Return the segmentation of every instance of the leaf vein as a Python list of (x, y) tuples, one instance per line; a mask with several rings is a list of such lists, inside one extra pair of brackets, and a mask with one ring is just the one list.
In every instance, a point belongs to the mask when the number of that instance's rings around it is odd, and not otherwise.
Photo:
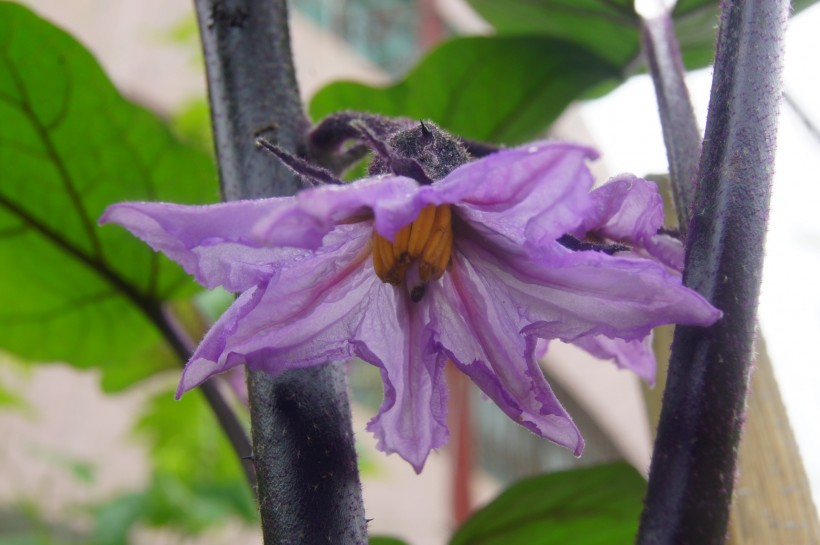
[(8, 71), (21, 96), (20, 109), (29, 120), (44, 145), (46, 153), (53, 162), (71, 203), (75, 210), (92, 247), (93, 252), (100, 261), (105, 261), (100, 241), (96, 233), (96, 229), (91, 221), (80, 196), (76, 189), (66, 166), (56, 148), (47, 129), (31, 107), (27, 91), (16, 67), (10, 60), (5, 50), (0, 49), (0, 57), (4, 58), (8, 67)]

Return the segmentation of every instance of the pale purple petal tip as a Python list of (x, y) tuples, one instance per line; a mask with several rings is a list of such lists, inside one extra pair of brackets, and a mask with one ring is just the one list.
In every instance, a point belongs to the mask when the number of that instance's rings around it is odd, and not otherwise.
[(191, 206), (162, 203), (123, 203), (110, 206), (99, 220), (101, 224), (112, 223), (120, 225), (151, 246), (154, 250), (162, 252), (178, 263), (201, 284), (208, 288), (222, 286), (233, 292), (243, 291), (258, 283), (266, 281), (276, 273), (280, 252), (274, 249), (261, 247), (249, 237), (250, 229), (261, 217), (286, 204), (288, 199), (264, 199), (252, 201), (241, 201), (203, 206)]
[(596, 206), (584, 220), (576, 234), (582, 236), (591, 230), (615, 240), (634, 241), (638, 242), (652, 238), (663, 225), (664, 216), (662, 199), (655, 184), (630, 174), (623, 174), (611, 179), (603, 185), (593, 190), (590, 195)]
[(678, 271), (683, 271), (684, 249), (680, 241), (668, 235), (658, 233), (664, 222), (663, 200), (655, 183), (627, 174), (621, 174), (590, 193), (594, 206), (584, 218), (580, 226), (571, 233), (577, 237), (582, 238), (588, 234), (607, 239), (632, 245), (636, 253), (654, 258), (669, 267)]
[(651, 335), (641, 339), (627, 340), (607, 337), (602, 335), (578, 338), (572, 343), (600, 359), (612, 360), (619, 368), (628, 370), (633, 372), (650, 386), (655, 386), (657, 365), (652, 346)]
[(578, 456), (582, 452), (584, 444), (581, 434), (552, 391), (534, 357), (536, 338), (520, 335), (516, 306), (490, 282), (479, 274), (460, 256), (456, 256), (452, 273), (432, 292), (441, 346), (454, 364), (464, 373), (513, 420), (533, 432), (571, 450)]
[(266, 286), (262, 285), (250, 289), (241, 294), (209, 330), (184, 368), (176, 393), (177, 400), (186, 392), (201, 384), (213, 376), (245, 363), (243, 359), (238, 357), (227, 357), (226, 350), (239, 329), (243, 324), (243, 320), (257, 308), (265, 293)]
[(502, 239), (484, 239), (480, 241), (462, 240), (458, 249), (464, 256), (464, 270), (472, 271), (490, 285), (486, 297), (496, 299), (505, 298), (517, 312), (510, 318), (519, 325), (521, 332), (545, 338), (572, 342), (581, 337), (600, 334), (629, 340), (646, 337), (653, 327), (669, 323), (692, 325), (712, 325), (722, 314), (697, 293), (681, 285), (680, 275), (649, 259), (613, 256), (593, 251), (572, 251), (557, 245), (535, 257)]
[(397, 453), (420, 473), (430, 452), (446, 444), (448, 438), (447, 421), (447, 389), (443, 371), (444, 359), (437, 351), (427, 298), (419, 303), (411, 303), (405, 291), (386, 286), (377, 308), (373, 309), (363, 323), (359, 333), (355, 351), (358, 356), (379, 368), (384, 382), (384, 399), (377, 415), (368, 423), (367, 428), (377, 438), (377, 448), (388, 454)]

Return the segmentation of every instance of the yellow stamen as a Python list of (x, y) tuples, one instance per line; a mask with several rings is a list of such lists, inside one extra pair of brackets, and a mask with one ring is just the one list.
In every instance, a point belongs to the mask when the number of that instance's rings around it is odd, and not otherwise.
[(443, 247), (433, 263), (434, 279), (440, 278), (449, 264), (451, 259), (452, 253), (453, 237), (454, 237), (452, 229), (451, 229), (446, 232), (446, 237), (444, 241)]
[(452, 229), (448, 229), (441, 234), (435, 242), (426, 246), (421, 261), (419, 271), (419, 275), (422, 281), (427, 282), (432, 278), (434, 280), (441, 278), (451, 258), (453, 237)]
[(392, 246), (389, 240), (378, 235), (376, 242), (379, 247), (380, 254), (387, 271), (392, 271), (396, 261), (393, 252)]
[[(392, 243), (374, 231), (373, 238), (373, 258), (375, 272), (382, 281), (398, 286), (404, 282), (407, 271), (415, 259), (419, 259), (418, 278), (421, 282), (420, 286), (425, 286), (430, 280), (440, 279), (451, 259), (453, 241), (452, 220), (452, 213), (449, 205), (436, 206), (429, 205), (422, 209), (415, 221), (400, 230)], [(418, 297), (410, 297), (416, 302), (424, 296), (424, 289)], [(415, 294), (418, 286), (408, 286)]]
[(378, 243), (378, 239), (381, 238), (374, 230), (372, 244), (372, 248), (374, 268), (376, 274), (383, 282), (387, 282), (386, 277), (388, 271), (384, 262), (384, 260), (381, 254), (380, 244)]
[(418, 216), (411, 225), (411, 231), (408, 246), (408, 252), (413, 259), (420, 255), (424, 248), (430, 235), (436, 215), (436, 207), (432, 205), (428, 205), (421, 210)]
[(393, 253), (395, 258), (400, 261), (409, 257), (407, 254), (411, 231), (411, 223), (400, 230), (396, 235), (393, 245)]

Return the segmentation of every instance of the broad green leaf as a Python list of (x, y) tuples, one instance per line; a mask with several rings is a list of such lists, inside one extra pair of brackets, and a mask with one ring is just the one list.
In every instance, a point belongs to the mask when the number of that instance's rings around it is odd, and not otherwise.
[(162, 200), (189, 203), (216, 201), (215, 167), (206, 153), (179, 143), (159, 118), (126, 100), (118, 93), (91, 55), (73, 38), (19, 5), (0, 1), (0, 141), (0, 326), (0, 348), (32, 361), (64, 361), (80, 367), (100, 366), (103, 371), (103, 386), (113, 391), (175, 363), (148, 316), (159, 311), (161, 301), (195, 291), (185, 272), (118, 227), (99, 228), (96, 221), (108, 204), (126, 200)]
[[(627, 77), (644, 69), (640, 54), (640, 20), (630, 0), (469, 0), (471, 4), (500, 34), (493, 37), (455, 39), (434, 49), (402, 80), (387, 88), (371, 87), (353, 82), (336, 82), (323, 88), (314, 97), (310, 106), (311, 117), (316, 120), (336, 111), (350, 109), (390, 115), (433, 119), (447, 129), (468, 138), (508, 144), (518, 143), (542, 134), (572, 100), (599, 96), (608, 92)], [(681, 0), (675, 9), (674, 16), (685, 65), (691, 69), (707, 66), (712, 61), (719, 2), (715, 0)], [(812, 4), (815, 0), (798, 0), (795, 5), (796, 12)]]
[[(634, 74), (643, 68), (640, 58), (640, 21), (632, 0), (468, 0), (472, 7), (501, 34), (534, 34), (564, 39), (585, 47), (619, 67), (624, 77)], [(720, 1), (716, 0), (678, 0), (673, 15), (684, 62), (688, 69), (703, 68), (713, 61)], [(813, 4), (817, 0), (798, 0), (793, 3), (794, 12), (798, 12)]]
[(633, 8), (633, 0), (468, 0), (471, 6), (500, 34), (543, 35), (572, 42), (596, 53), (617, 67), (622, 67), (638, 53), (640, 26), (638, 17)]
[(602, 545), (632, 545), (636, 536), (645, 482), (634, 469), (622, 462), (543, 475), (523, 480), (514, 484), (488, 505), (476, 513), (455, 532), (449, 545)]
[(533, 137), (561, 113), (572, 100), (595, 84), (618, 77), (617, 71), (604, 59), (568, 42), (545, 37), (524, 36), (460, 38), (446, 43), (436, 49), (400, 82), (388, 88), (375, 88), (352, 82), (335, 83), (321, 90), (313, 99), (310, 106), (311, 117), (317, 119), (339, 110), (348, 109), (433, 120), (445, 128), (464, 137), (487, 141), (517, 143)]

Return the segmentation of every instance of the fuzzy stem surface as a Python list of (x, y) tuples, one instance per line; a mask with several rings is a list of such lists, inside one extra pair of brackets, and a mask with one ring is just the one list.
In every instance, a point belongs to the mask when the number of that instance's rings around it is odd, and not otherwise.
[[(263, 536), (265, 545), (367, 544), (366, 527), (348, 402), (345, 371), (337, 362), (310, 369), (292, 370), (275, 377), (259, 371), (248, 372), (248, 382), (253, 444)], [(206, 66), (212, 120), (223, 198), (231, 200), (294, 194), (301, 184), (287, 167), (270, 154), (256, 149), (256, 138), (263, 137), (293, 154), (304, 155), (308, 126), (298, 91), (290, 46), (286, 0), (195, 0)]]
[(686, 246), (685, 284), (699, 292), (725, 313), (711, 328), (677, 327), (645, 502), (637, 543), (658, 545), (687, 544), (717, 545), (725, 542), (736, 469), (738, 446), (744, 420), (759, 291), (776, 140), (777, 120), (782, 89), (783, 39), (790, 2), (778, 0), (728, 0), (723, 3), (711, 96), (693, 211)]

